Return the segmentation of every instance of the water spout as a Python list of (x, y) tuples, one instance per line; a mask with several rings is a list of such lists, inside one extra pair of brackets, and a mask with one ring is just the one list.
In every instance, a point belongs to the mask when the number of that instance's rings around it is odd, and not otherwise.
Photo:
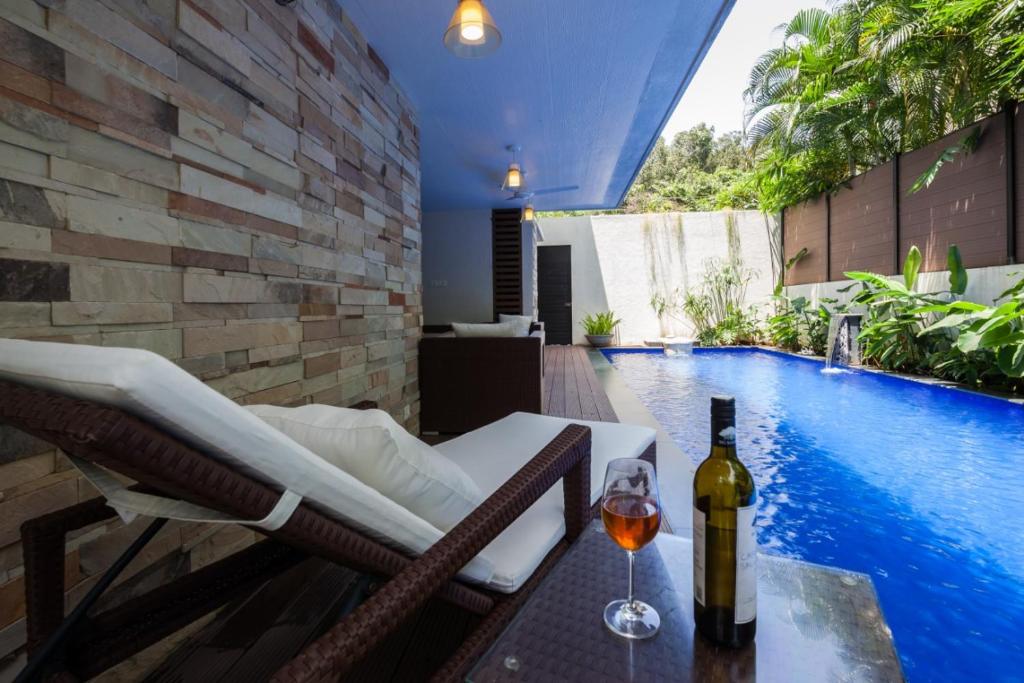
[(859, 347), (856, 338), (859, 333), (861, 315), (836, 313), (831, 316), (829, 326), (825, 359), (825, 368), (821, 371), (826, 374), (839, 374), (848, 371), (840, 366), (847, 366), (859, 363)]

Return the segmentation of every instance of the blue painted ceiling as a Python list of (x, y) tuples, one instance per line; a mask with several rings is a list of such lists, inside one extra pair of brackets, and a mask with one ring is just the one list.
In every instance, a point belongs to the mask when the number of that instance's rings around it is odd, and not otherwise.
[(422, 208), (426, 211), (491, 208), (524, 204), (505, 200), (508, 194), (499, 190), (510, 156), (505, 146), (520, 143), (527, 190), (578, 184), (579, 190), (535, 196), (532, 204), (540, 210), (616, 207), (733, 5), (733, 0), (487, 0), (487, 5), (504, 39), (497, 52), (478, 60), (459, 59), (445, 49), (441, 38), (456, 4), (455, 0), (339, 0), (417, 109), (421, 135)]

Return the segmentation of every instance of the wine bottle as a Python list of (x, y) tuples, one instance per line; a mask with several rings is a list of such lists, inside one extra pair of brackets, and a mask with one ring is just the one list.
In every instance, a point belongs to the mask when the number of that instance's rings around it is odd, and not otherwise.
[(711, 447), (709, 456), (699, 466), (694, 476), (693, 508), (693, 565), (694, 611), (697, 630), (714, 643), (731, 647), (741, 647), (754, 639), (756, 628), (756, 537), (754, 524), (757, 496), (752, 476), (738, 458), (735, 445), (735, 402), (733, 398), (716, 396), (711, 399)]

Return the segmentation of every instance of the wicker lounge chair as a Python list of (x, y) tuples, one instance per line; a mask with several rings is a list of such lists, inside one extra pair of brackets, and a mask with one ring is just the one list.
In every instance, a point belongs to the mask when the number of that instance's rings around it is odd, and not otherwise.
[[(592, 432), (615, 428), (638, 429), (622, 425), (576, 425), (541, 416), (519, 414), (450, 442), (451, 458), (466, 458), (493, 434), (517, 433), (533, 455), (503, 483), (481, 487), (491, 495), (450, 531), (420, 549), (409, 538), (392, 538), (366, 525), (366, 520), (352, 520), (333, 509), (313, 490), (302, 491), (301, 501), (269, 524), (294, 486), (236, 466), (204, 439), (200, 428), (194, 436), (167, 427), (162, 416), (68, 395), (82, 391), (19, 372), (10, 344), (25, 344), (0, 339), (0, 420), (56, 445), (82, 466), (86, 463), (125, 475), (139, 483), (137, 488), (217, 512), (227, 520), (256, 525), (268, 540), (94, 616), (85, 612), (165, 520), (156, 520), (115, 564), (66, 620), (64, 616), (64, 540), (67, 533), (116, 515), (100, 498), (40, 517), (23, 524), (30, 661), (46, 659), (46, 674), (92, 677), (311, 554), (377, 577), (391, 577), (368, 599), (277, 672), (274, 681), (338, 680), (433, 598), (443, 599), (474, 616), (476, 627), (451, 658), (433, 674), (436, 680), (458, 680), (508, 622), (521, 603), (592, 517), (595, 498), (591, 474)], [(554, 493), (560, 504), (559, 533), (513, 586), (489, 585), (479, 570), (502, 537), (530, 538), (518, 521), (550, 504)], [(525, 419), (550, 421), (539, 427), (533, 442), (520, 437)], [(181, 387), (167, 387), (167, 377), (155, 379), (170, 393), (195, 385), (215, 394), (187, 375)], [(637, 447), (635, 433), (630, 442), (651, 460), (654, 456), (653, 433)], [(622, 454), (623, 442), (605, 446), (601, 461)], [(164, 363), (184, 375), (174, 366), (150, 354), (147, 362)], [(562, 480), (562, 497), (549, 490)], [(505, 444), (506, 461), (515, 446)]]

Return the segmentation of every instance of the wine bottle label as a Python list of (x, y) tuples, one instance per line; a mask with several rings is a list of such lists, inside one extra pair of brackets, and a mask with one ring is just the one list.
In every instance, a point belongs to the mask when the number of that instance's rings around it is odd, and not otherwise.
[(694, 505), (693, 510), (693, 584), (695, 600), (702, 606), (706, 606), (705, 597), (705, 559), (706, 547), (705, 514)]
[(736, 570), (735, 603), (734, 619), (737, 624), (747, 623), (756, 619), (757, 559), (757, 551), (756, 530), (754, 524), (757, 504), (737, 508), (736, 560), (737, 564)]
[(724, 427), (713, 434), (713, 445), (730, 447), (735, 445), (736, 441), (736, 431), (735, 426), (730, 425)]

